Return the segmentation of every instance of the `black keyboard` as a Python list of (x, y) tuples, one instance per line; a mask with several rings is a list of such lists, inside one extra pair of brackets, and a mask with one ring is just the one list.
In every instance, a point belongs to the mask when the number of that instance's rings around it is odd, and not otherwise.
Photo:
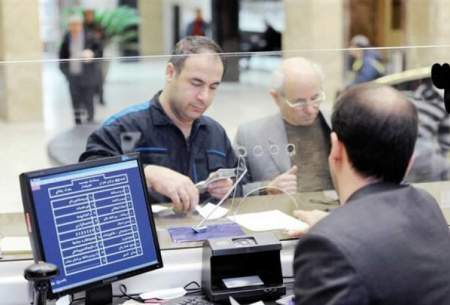
[(175, 299), (168, 302), (165, 302), (164, 305), (209, 305), (213, 305), (215, 304), (209, 301), (208, 301), (201, 297), (182, 297), (184, 298)]

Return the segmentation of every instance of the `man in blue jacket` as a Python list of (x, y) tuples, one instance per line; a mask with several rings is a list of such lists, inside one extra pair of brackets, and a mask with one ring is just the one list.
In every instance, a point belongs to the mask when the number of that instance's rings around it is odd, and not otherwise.
[[(117, 155), (133, 151), (141, 153), (147, 185), (152, 192), (151, 196), (152, 202), (172, 202), (175, 209), (179, 211), (191, 211), (198, 203), (200, 194), (194, 183), (207, 179), (210, 173), (222, 168), (236, 167), (237, 159), (223, 127), (217, 122), (203, 114), (211, 104), (224, 73), (224, 61), (220, 54), (221, 48), (210, 39), (203, 37), (187, 37), (177, 43), (175, 50), (166, 67), (166, 82), (163, 90), (159, 92), (148, 102), (130, 107), (106, 120), (101, 128), (97, 130), (88, 138), (86, 151), (80, 156), (80, 160)], [(222, 198), (232, 185), (231, 179), (222, 179), (209, 185), (208, 192), (214, 198)]]

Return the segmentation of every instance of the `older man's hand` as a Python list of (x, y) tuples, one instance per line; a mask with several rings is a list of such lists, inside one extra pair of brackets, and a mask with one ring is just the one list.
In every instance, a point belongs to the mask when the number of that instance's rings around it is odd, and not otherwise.
[(233, 181), (229, 178), (225, 178), (227, 179), (221, 179), (213, 182), (208, 185), (208, 191), (212, 197), (219, 199), (219, 200), (223, 198), (233, 185)]
[(289, 194), (293, 194), (297, 192), (297, 174), (298, 168), (294, 164), (290, 169), (276, 177), (267, 185), (267, 193), (272, 194), (278, 194), (283, 191)]
[(151, 188), (157, 192), (170, 198), (172, 202), (174, 210), (178, 212), (188, 212), (194, 209), (198, 205), (199, 199), (199, 193), (197, 189), (190, 178), (177, 172), (165, 167), (153, 165), (147, 165), (144, 170), (147, 187)]
[(300, 231), (294, 230), (288, 231), (288, 235), (291, 237), (300, 237), (307, 233), (308, 230), (318, 222), (329, 214), (330, 213), (320, 210), (313, 210), (309, 211), (303, 210), (296, 210), (295, 212), (294, 210), (294, 215), (302, 221), (309, 225), (309, 229)]

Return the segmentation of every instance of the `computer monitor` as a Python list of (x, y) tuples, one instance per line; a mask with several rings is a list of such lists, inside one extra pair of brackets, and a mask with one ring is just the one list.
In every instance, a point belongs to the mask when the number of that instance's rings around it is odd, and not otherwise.
[(55, 264), (59, 270), (59, 274), (50, 281), (49, 299), (108, 284), (111, 291), (111, 282), (162, 267), (161, 255), (142, 167), (137, 154), (126, 155), (81, 163), (67, 166), (24, 173), (20, 175), (21, 189), (26, 221), (32, 245), (35, 261), (43, 261)]

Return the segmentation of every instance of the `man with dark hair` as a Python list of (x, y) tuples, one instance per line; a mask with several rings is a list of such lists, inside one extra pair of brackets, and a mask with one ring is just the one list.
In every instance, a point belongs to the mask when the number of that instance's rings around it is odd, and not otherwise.
[[(226, 66), (225, 59), (221, 53), (223, 53), (222, 49), (215, 42), (208, 38), (204, 37), (199, 37), (189, 36), (179, 41), (176, 45), (171, 57), (170, 56), (169, 62), (174, 66), (175, 70), (179, 73), (182, 69), (185, 62), (191, 54), (198, 54), (203, 52), (207, 50), (212, 53), (216, 54), (216, 55), (221, 61), (224, 69)], [(226, 71), (223, 69), (223, 73)]]
[[(95, 158), (117, 155), (133, 151), (141, 153), (141, 158), (146, 165), (144, 171), (148, 187), (152, 191), (151, 198), (153, 202), (172, 202), (175, 209), (179, 211), (191, 211), (199, 202), (199, 192), (193, 183), (207, 179), (210, 173), (218, 169), (236, 167), (237, 159), (223, 127), (212, 119), (203, 115), (211, 104), (224, 73), (224, 61), (220, 55), (221, 49), (212, 40), (202, 37), (187, 37), (177, 44), (173, 55), (166, 67), (166, 80), (164, 88), (149, 101), (141, 105), (132, 106), (106, 120), (101, 128), (97, 130), (88, 138), (86, 151), (80, 156), (80, 161)], [(231, 179), (223, 179), (208, 185), (208, 193), (215, 198), (221, 199), (232, 186)]]
[(409, 165), (417, 134), (417, 114), (415, 108), (397, 91), (389, 87), (369, 84), (355, 86), (343, 94), (335, 105), (332, 117), (331, 150), (328, 160), (333, 181), (340, 198), (341, 206), (312, 226), (298, 244), (294, 261), (295, 283), (295, 304), (353, 305), (376, 304), (416, 305), (421, 304), (450, 304), (450, 265), (447, 260), (450, 249), (450, 236), (448, 227), (435, 200), (426, 192), (401, 183)]
[[(96, 15), (95, 10), (89, 8), (83, 10), (84, 23), (83, 25), (85, 33), (89, 33), (89, 35), (95, 37), (99, 42), (101, 48), (98, 54), (98, 58), (103, 58), (103, 49), (105, 42), (104, 36), (105, 36), (104, 32), (100, 23), (95, 20)], [(103, 105), (105, 104), (104, 99), (103, 89), (105, 77), (104, 68), (105, 62), (99, 60), (99, 69), (95, 72), (97, 72), (97, 85), (95, 89), (94, 96), (98, 96), (98, 102)]]

